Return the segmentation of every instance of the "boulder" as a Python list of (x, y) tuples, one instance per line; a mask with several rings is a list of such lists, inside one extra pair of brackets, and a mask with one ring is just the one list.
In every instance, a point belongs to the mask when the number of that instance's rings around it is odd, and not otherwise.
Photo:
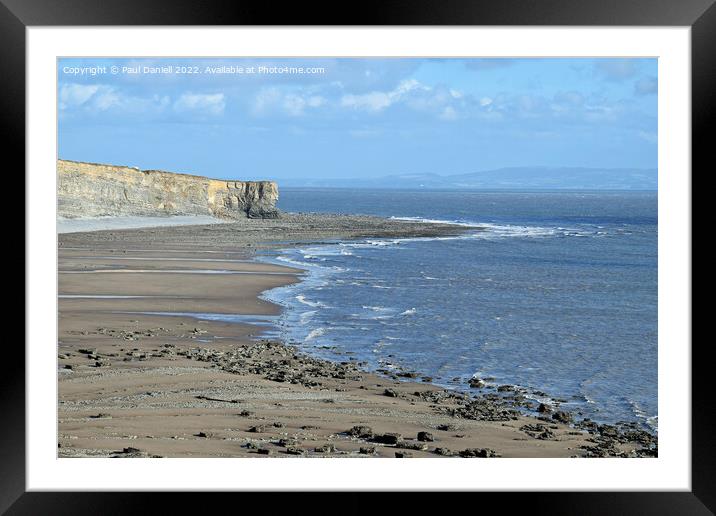
[(432, 442), (434, 441), (434, 437), (431, 433), (423, 431), (418, 433), (417, 436), (418, 441), (428, 442)]
[(372, 428), (367, 426), (361, 425), (356, 425), (346, 432), (351, 436), (360, 438), (367, 439), (373, 438), (374, 434)]
[(552, 414), (552, 419), (553, 419), (561, 423), (568, 424), (572, 422), (573, 417), (571, 413), (564, 411), (556, 411), (556, 412)]
[(472, 458), (485, 458), (496, 457), (497, 455), (495, 451), (491, 449), (485, 448), (469, 448), (459, 452), (459, 457)]
[(402, 438), (401, 434), (397, 433), (387, 433), (375, 436), (374, 441), (384, 444), (393, 445), (397, 444)]

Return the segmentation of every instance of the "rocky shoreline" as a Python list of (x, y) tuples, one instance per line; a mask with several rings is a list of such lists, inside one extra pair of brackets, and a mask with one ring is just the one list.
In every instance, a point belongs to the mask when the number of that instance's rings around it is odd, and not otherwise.
[[(247, 345), (231, 351), (219, 351), (203, 348), (193, 348), (180, 354), (192, 359), (210, 363), (215, 367), (234, 374), (258, 374), (269, 380), (282, 383), (298, 384), (311, 388), (323, 387), (322, 378), (361, 380), (367, 372), (358, 364), (349, 361), (337, 362), (316, 358), (300, 352), (296, 348), (277, 341), (263, 340), (254, 344)], [(658, 441), (655, 435), (638, 428), (635, 423), (599, 424), (588, 419), (577, 420), (573, 413), (557, 409), (545, 404), (539, 404), (537, 422), (520, 427), (521, 431), (536, 439), (546, 440), (554, 438), (555, 423), (571, 425), (575, 430), (588, 432), (590, 444), (582, 447), (585, 457), (658, 457)], [(521, 409), (534, 407), (524, 396), (525, 389), (509, 385), (497, 386), (498, 391), (509, 394), (501, 396), (495, 393), (470, 394), (454, 390), (442, 389), (405, 393), (389, 388), (384, 389), (383, 396), (410, 400), (419, 399), (430, 404), (438, 412), (455, 419), (498, 422), (518, 420), (523, 413)], [(354, 427), (345, 432), (355, 438), (392, 445), (397, 448), (429, 450), (429, 444), (406, 443), (399, 434), (377, 435), (368, 427)], [(495, 450), (483, 449), (472, 455), (470, 449), (457, 452), (437, 447), (431, 451), (442, 456), (480, 457), (499, 457)], [(380, 374), (394, 380), (419, 378), (419, 373), (405, 371), (391, 372), (383, 370)], [(419, 443), (432, 442), (432, 434), (424, 432), (416, 437)], [(450, 431), (456, 428), (448, 424), (439, 426), (437, 430)], [(617, 446), (627, 444), (636, 447), (627, 452)], [(423, 377), (427, 383), (431, 379)]]
[[(562, 400), (551, 397), (551, 402), (542, 403), (529, 399), (528, 394), (538, 394), (543, 397), (549, 397), (547, 393), (539, 391), (535, 392), (523, 387), (508, 384), (498, 385), (486, 383), (493, 378), (482, 378), (473, 377), (467, 383), (468, 389), (447, 389), (430, 395), (431, 400), (454, 397), (463, 401), (463, 406), (458, 409), (451, 409), (447, 411), (452, 417), (494, 421), (503, 421), (513, 419), (518, 415), (526, 414), (534, 417), (542, 422), (520, 428), (536, 439), (548, 439), (554, 436), (548, 426), (558, 422), (589, 433), (596, 445), (585, 447), (589, 457), (625, 457), (629, 456), (658, 457), (658, 435), (643, 428), (635, 421), (620, 421), (614, 424), (599, 423), (588, 418), (584, 418), (578, 410), (566, 410), (561, 407)], [(384, 369), (376, 370), (382, 375), (395, 380), (420, 377), (425, 381), (431, 382), (431, 378), (412, 371), (405, 371), (398, 368), (398, 372)], [(628, 454), (618, 450), (616, 444), (635, 444), (642, 447)], [(470, 394), (477, 389), (478, 394)]]
[(204, 225), (151, 227), (137, 229), (109, 230), (63, 234), (59, 240), (60, 249), (76, 246), (84, 248), (106, 249), (114, 245), (122, 249), (150, 245), (156, 250), (180, 247), (188, 251), (206, 249), (231, 251), (249, 253), (258, 249), (285, 247), (294, 243), (304, 245), (313, 243), (318, 244), (333, 240), (369, 238), (407, 238), (455, 236), (480, 229), (448, 224), (439, 224), (427, 222), (398, 220), (366, 215), (343, 215), (312, 213), (282, 213), (279, 219), (240, 219), (229, 223)]
[[(246, 425), (246, 432), (257, 435), (243, 445), (246, 452), (264, 456), (273, 454), (299, 456), (357, 455), (340, 449), (340, 440), (349, 440), (358, 445), (357, 456), (373, 456), (391, 450), (397, 458), (411, 457), (414, 450), (444, 457), (483, 458), (501, 457), (498, 449), (472, 447), (454, 450), (438, 443), (447, 432), (459, 439), (463, 437), (459, 432), (465, 421), (496, 422), (521, 421), (518, 430), (533, 440), (546, 441), (558, 439), (559, 432), (586, 437), (573, 457), (657, 457), (657, 438), (646, 432), (630, 426), (600, 425), (587, 421), (573, 423), (572, 413), (540, 407), (542, 415), (531, 421), (520, 410), (526, 402), (517, 388), (510, 389), (511, 395), (502, 397), (492, 393), (471, 394), (424, 385), (411, 392), (409, 381), (385, 387), (378, 383), (377, 396), (400, 399), (412, 405), (419, 403), (454, 422), (436, 424), (417, 432), (415, 436), (407, 436), (398, 431), (380, 432), (365, 424), (352, 426), (336, 433), (329, 442), (306, 448), (306, 431), (312, 430), (311, 425), (301, 425), (302, 434), (270, 436), (271, 431), (280, 431), (286, 426), (279, 422), (254, 421), (256, 414), (249, 410), (239, 410), (237, 415), (255, 423)], [(71, 363), (87, 361), (86, 366), (104, 370), (117, 361), (141, 364), (153, 359), (173, 360), (183, 358), (199, 362), (228, 373), (245, 377), (255, 375), (275, 383), (300, 386), (312, 390), (336, 389), (335, 382), (349, 381), (359, 384), (359, 389), (367, 389), (362, 383), (375, 377), (352, 361), (336, 362), (312, 357), (280, 342), (265, 339), (220, 350), (203, 347), (181, 348), (174, 344), (164, 344), (148, 353), (134, 350), (121, 353), (101, 353), (97, 349), (79, 348), (76, 353), (61, 353), (58, 358), (67, 372), (76, 368)], [(95, 332), (128, 342), (165, 335), (167, 330), (161, 327), (153, 330), (132, 332), (102, 328)], [(104, 453), (88, 453), (79, 456), (139, 457), (162, 457), (135, 447), (126, 447)], [(243, 399), (217, 395), (195, 394), (197, 402), (222, 406), (243, 406)], [(216, 431), (204, 430), (193, 435), (200, 439), (217, 439)], [(184, 335), (193, 340), (207, 331), (195, 326)], [(100, 412), (87, 417), (94, 420), (113, 419), (110, 413)], [(60, 456), (77, 456), (68, 448), (60, 441)], [(414, 378), (414, 373), (394, 373), (393, 378)]]
[[(440, 388), (418, 372), (396, 369), (371, 372), (355, 360), (333, 361), (316, 358), (282, 342), (256, 338), (256, 326), (157, 314), (167, 312), (277, 313), (278, 308), (257, 298), (262, 291), (295, 281), (301, 271), (252, 261), (255, 250), (332, 239), (461, 235), (466, 227), (389, 220), (376, 217), (290, 214), (278, 219), (251, 220), (220, 225), (91, 232), (60, 235), (60, 294), (59, 325), (59, 457), (317, 456), (446, 457), (654, 457), (658, 455), (657, 438), (633, 425), (601, 425), (551, 405), (537, 404), (526, 397), (526, 390), (510, 385), (493, 386), (475, 377), (463, 392)], [(207, 268), (220, 269), (228, 274), (203, 274)]]

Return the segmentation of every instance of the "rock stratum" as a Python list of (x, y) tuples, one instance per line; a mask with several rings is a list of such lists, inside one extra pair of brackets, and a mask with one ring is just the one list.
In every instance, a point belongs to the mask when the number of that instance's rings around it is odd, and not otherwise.
[(111, 216), (149, 216), (208, 215), (225, 219), (254, 218), (277, 218), (279, 214), (276, 204), (278, 197), (278, 187), (274, 181), (248, 181), (218, 180), (193, 175), (154, 170), (141, 170), (129, 167), (59, 160), (57, 164), (58, 184), (58, 216), (69, 218)]

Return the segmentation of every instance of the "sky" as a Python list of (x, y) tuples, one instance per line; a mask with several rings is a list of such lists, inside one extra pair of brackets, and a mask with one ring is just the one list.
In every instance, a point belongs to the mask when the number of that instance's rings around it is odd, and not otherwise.
[(364, 178), (417, 173), (460, 174), (507, 167), (657, 168), (657, 59), (531, 58), (458, 59), (368, 58), (212, 59), (208, 58), (58, 59), (58, 149), (59, 158), (182, 172), (229, 179)]

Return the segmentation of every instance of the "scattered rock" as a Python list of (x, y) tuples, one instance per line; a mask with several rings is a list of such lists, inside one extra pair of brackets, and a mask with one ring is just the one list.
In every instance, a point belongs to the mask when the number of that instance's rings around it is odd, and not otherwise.
[(658, 449), (656, 448), (651, 449), (645, 448), (634, 450), (633, 454), (635, 457), (644, 458), (654, 458), (658, 457)]
[(520, 430), (526, 433), (530, 436), (536, 439), (545, 440), (553, 438), (554, 436), (553, 432), (542, 424), (528, 424), (521, 427)]
[(453, 417), (476, 420), (487, 421), (503, 421), (516, 420), (519, 415), (518, 411), (505, 406), (503, 401), (485, 396), (466, 402), (463, 406), (456, 408), (448, 408), (444, 411)]
[(446, 390), (431, 390), (427, 391), (417, 391), (413, 394), (423, 400), (432, 403), (447, 403), (445, 402), (462, 403), (467, 399), (467, 395), (459, 392)]
[(540, 403), (540, 404), (537, 409), (538, 412), (541, 413), (550, 413), (552, 412), (552, 408), (550, 406), (543, 403)]
[(115, 458), (162, 458), (158, 455), (151, 455), (139, 449), (132, 447), (125, 447), (122, 451), (113, 453), (110, 457)]
[(475, 457), (479, 458), (483, 458), (498, 457), (495, 451), (488, 448), (469, 448), (459, 452), (460, 457), (470, 458)]
[(428, 449), (428, 445), (424, 443), (420, 442), (413, 442), (409, 441), (399, 440), (396, 444), (397, 449), (398, 448), (416, 450), (422, 451)]
[(418, 432), (417, 437), (418, 441), (429, 442), (434, 442), (434, 435), (428, 432), (422, 431), (423, 432)]
[(373, 455), (377, 452), (376, 451), (375, 447), (360, 447), (359, 452), (360, 454), (365, 455)]
[(598, 426), (598, 431), (601, 436), (614, 439), (618, 437), (619, 433), (616, 427), (611, 425), (604, 424)]
[(351, 436), (366, 439), (370, 439), (374, 437), (374, 433), (371, 427), (362, 425), (358, 425), (353, 427), (346, 432)]
[(405, 451), (396, 451), (395, 453), (395, 457), (398, 458), (409, 458), (413, 456), (412, 453)]
[[(302, 355), (293, 347), (267, 340), (263, 340), (222, 351), (204, 348), (180, 349), (168, 344), (155, 344), (162, 354), (182, 355), (235, 374), (257, 374), (274, 381), (301, 385), (311, 388), (321, 385), (319, 379), (324, 378), (352, 381), (362, 378), (356, 362), (334, 363)], [(424, 391), (416, 391), (413, 398), (406, 397), (393, 385), (387, 386), (379, 386), (385, 396), (430, 403), (437, 414), (462, 419), (504, 422), (519, 419), (526, 402), (523, 389), (513, 386), (501, 385), (495, 388), (500, 394), (493, 392), (470, 394), (423, 386)], [(658, 456), (657, 437), (640, 429), (621, 422), (614, 425), (602, 425), (585, 419), (575, 424), (576, 428), (590, 432), (595, 441), (583, 449), (587, 456)], [(553, 423), (571, 424), (575, 416), (565, 411), (554, 411), (560, 406), (534, 403), (530, 410), (538, 410), (537, 418), (545, 422), (523, 425), (520, 430), (537, 439), (554, 438)], [(430, 432), (419, 432), (416, 441), (404, 441), (398, 433), (375, 434), (369, 426), (357, 425), (345, 432), (349, 436), (389, 445), (424, 449), (424, 443), (435, 441)], [(96, 349), (84, 348), (77, 350), (90, 360), (95, 360), (96, 367), (103, 367), (109, 354), (97, 355)], [(494, 451), (482, 448), (471, 448), (458, 453), (462, 456), (493, 456)], [(105, 330), (106, 334), (119, 338), (144, 336), (152, 331), (126, 332)], [(229, 403), (245, 403), (245, 400), (215, 399), (205, 396), (195, 396), (206, 401)], [(449, 423), (435, 426), (440, 431), (455, 432), (461, 425)], [(483, 388), (487, 379), (474, 377), (469, 382), (471, 387)], [(136, 348), (128, 356), (141, 360), (150, 356)], [(255, 424), (248, 432), (257, 433), (266, 431), (267, 425)], [(438, 448), (433, 452), (439, 455), (457, 455), (446, 448)], [(360, 455), (375, 454), (375, 447), (361, 447)], [(405, 378), (420, 378), (416, 373), (400, 372), (396, 375)], [(330, 453), (330, 447), (316, 446), (316, 453)], [(255, 414), (247, 409), (237, 414), (242, 417), (251, 417)], [(297, 448), (292, 440), (286, 440), (285, 448)], [(638, 445), (633, 451), (623, 452), (635, 447), (616, 445), (630, 443)], [(274, 423), (273, 428), (283, 428), (282, 423)], [(313, 429), (312, 425), (306, 425), (301, 429)], [(201, 431), (198, 436), (211, 435)]]
[(485, 387), (486, 383), (481, 379), (477, 377), (473, 377), (468, 381), (468, 385), (472, 388), (478, 388), (480, 389)]
[(390, 445), (394, 445), (398, 443), (402, 438), (401, 434), (397, 433), (387, 433), (375, 436), (374, 439), (377, 442)]
[(572, 422), (573, 417), (571, 413), (564, 411), (557, 411), (552, 414), (552, 419), (565, 424), (568, 424)]
[(438, 455), (445, 456), (453, 456), (454, 454), (452, 451), (446, 448), (438, 447), (439, 448), (435, 448), (434, 452)]

